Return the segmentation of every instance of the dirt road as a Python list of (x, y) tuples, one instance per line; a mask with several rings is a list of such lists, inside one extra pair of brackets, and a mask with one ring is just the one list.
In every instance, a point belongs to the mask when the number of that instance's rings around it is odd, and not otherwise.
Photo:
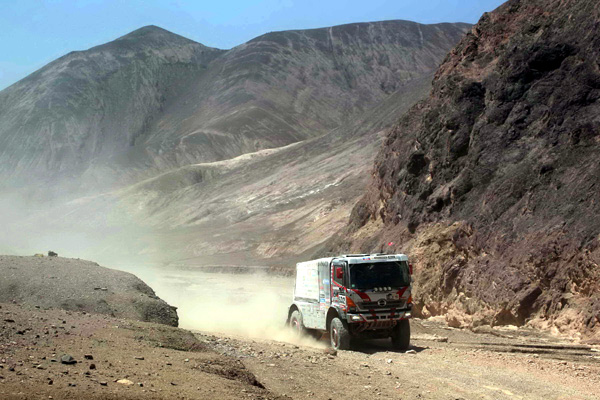
[(239, 336), (196, 333), (200, 340), (220, 353), (239, 358), (271, 393), (294, 399), (333, 399), (337, 398), (362, 399), (377, 398), (412, 399), (600, 399), (600, 349), (567, 343), (534, 331), (524, 330), (491, 330), (487, 333), (477, 333), (445, 327), (443, 323), (413, 320), (413, 349), (407, 353), (394, 352), (387, 340), (362, 344), (356, 351), (340, 351), (336, 355), (326, 354), (324, 343), (314, 343), (314, 347), (274, 341), (266, 339), (250, 339)]
[(273, 394), (296, 399), (314, 398), (319, 399), (350, 398), (445, 399), (600, 399), (600, 350), (533, 330), (513, 327), (501, 329), (482, 328), (477, 332), (449, 328), (444, 322), (432, 320), (412, 320), (413, 348), (408, 354), (394, 352), (387, 341), (377, 341), (363, 344), (357, 351), (343, 351), (334, 356), (325, 353), (326, 340), (319, 343), (305, 339), (295, 344), (289, 332), (283, 329), (287, 307), (292, 301), (293, 279), (288, 277), (275, 277), (262, 274), (246, 275), (204, 273), (189, 270), (154, 271), (154, 276), (142, 271), (136, 272), (155, 289), (160, 297), (177, 306), (183, 327), (195, 331), (202, 342), (217, 352), (238, 358), (256, 375), (258, 380)]

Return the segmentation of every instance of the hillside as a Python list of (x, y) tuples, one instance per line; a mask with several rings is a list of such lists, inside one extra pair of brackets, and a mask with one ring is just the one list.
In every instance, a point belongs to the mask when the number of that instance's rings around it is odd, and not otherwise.
[(446, 319), (454, 325), (507, 324), (531, 324), (600, 340), (600, 245), (600, 206), (597, 200), (599, 183), (600, 93), (600, 10), (595, 1), (568, 1), (510, 0), (492, 13), (485, 14), (471, 32), (454, 48), (437, 71), (429, 97), (412, 108), (389, 133), (376, 159), (368, 192), (353, 210), (350, 223), (334, 247), (348, 249), (404, 251), (415, 256), (418, 274), (415, 299), (423, 315), (449, 313)]
[[(46, 178), (39, 187), (31, 177), (25, 188), (44, 193), (40, 204), (24, 190), (12, 197), (4, 193), (0, 205), (12, 212), (0, 217), (8, 229), (0, 233), (0, 251), (29, 254), (42, 247), (112, 263), (137, 257), (150, 262), (172, 262), (183, 259), (192, 264), (260, 264), (287, 263), (319, 249), (332, 233), (343, 227), (353, 205), (360, 197), (384, 129), (429, 91), (433, 71), (467, 28), (466, 24), (421, 25), (400, 20), (313, 30), (269, 33), (225, 53), (203, 49), (216, 57), (197, 80), (190, 79), (181, 91), (170, 90), (173, 95), (156, 118), (164, 122), (147, 124), (147, 133), (137, 138), (134, 145), (102, 156), (81, 158), (91, 167), (71, 170), (70, 187)], [(321, 121), (319, 127), (288, 137), (268, 131), (273, 126), (255, 115), (248, 120), (248, 135), (273, 141), (263, 146), (238, 147), (242, 134), (234, 128), (240, 115), (255, 104), (271, 106), (277, 119), (294, 114), (300, 122), (290, 125), (299, 130), (308, 121)], [(186, 140), (206, 136), (196, 124), (211, 124), (219, 120), (221, 143), (199, 140), (193, 147)], [(294, 78), (308, 59), (316, 71), (302, 82)], [(346, 77), (357, 75), (351, 85), (337, 77), (341, 72), (332, 63), (346, 64)], [(110, 185), (89, 185), (92, 175), (112, 180)], [(322, 41), (333, 40), (335, 52), (328, 51)], [(41, 156), (32, 150), (21, 154), (36, 160)], [(55, 202), (44, 201), (47, 194), (57, 193)], [(163, 152), (159, 157), (152, 147), (159, 142)], [(267, 59), (256, 54), (271, 53)], [(180, 133), (189, 139), (177, 140)], [(286, 47), (279, 54), (273, 49)]]
[(178, 326), (178, 317), (176, 309), (157, 297), (152, 289), (133, 274), (102, 267), (93, 262), (59, 257), (32, 257), (0, 256), (0, 303), (13, 302), (17, 304), (40, 308), (54, 308), (74, 311), (108, 315), (114, 317), (157, 323), (174, 326)]
[(23, 184), (22, 180), (27, 179), (28, 183), (39, 183), (39, 179), (77, 178), (91, 166), (92, 160), (110, 157), (133, 145), (139, 136), (143, 135), (150, 120), (159, 113), (174, 89), (180, 88), (189, 80), (203, 74), (208, 63), (222, 53), (156, 27), (145, 27), (109, 43), (85, 51), (71, 52), (0, 92), (0, 169), (5, 187), (10, 183)]
[(322, 135), (379, 103), (407, 82), (431, 71), (468, 28), (466, 24), (423, 25), (405, 21), (389, 21), (376, 23), (355, 24), (319, 29), (268, 33), (228, 51), (212, 49), (154, 26), (144, 27), (109, 43), (84, 51), (69, 53), (0, 93), (0, 171), (5, 187), (67, 182), (66, 189), (89, 193), (113, 188), (193, 163), (219, 161), (262, 149), (278, 147)]

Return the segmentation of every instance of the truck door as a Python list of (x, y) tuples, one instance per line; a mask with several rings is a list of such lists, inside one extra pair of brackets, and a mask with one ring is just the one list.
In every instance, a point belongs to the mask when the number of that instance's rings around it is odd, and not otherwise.
[(346, 280), (347, 264), (345, 261), (337, 260), (332, 261), (331, 276), (331, 280), (332, 284), (331, 286), (332, 290), (331, 295), (331, 303), (334, 304), (334, 303), (339, 304), (339, 296), (342, 291), (342, 288), (346, 286), (345, 283)]

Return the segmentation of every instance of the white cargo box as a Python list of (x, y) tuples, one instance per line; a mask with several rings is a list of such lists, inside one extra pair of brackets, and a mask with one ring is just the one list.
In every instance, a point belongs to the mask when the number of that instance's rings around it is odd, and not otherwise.
[(297, 298), (303, 299), (306, 301), (312, 300), (318, 302), (319, 300), (319, 288), (320, 284), (319, 273), (319, 260), (311, 260), (313, 261), (302, 262), (297, 264), (295, 287), (294, 296)]

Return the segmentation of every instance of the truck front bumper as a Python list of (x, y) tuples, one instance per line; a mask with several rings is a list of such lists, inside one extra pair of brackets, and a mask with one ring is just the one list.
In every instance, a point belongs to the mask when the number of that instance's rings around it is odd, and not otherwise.
[(412, 316), (412, 307), (394, 310), (371, 310), (365, 311), (361, 310), (351, 313), (347, 313), (347, 319), (348, 323), (354, 323), (395, 322), (399, 320), (411, 318)]

